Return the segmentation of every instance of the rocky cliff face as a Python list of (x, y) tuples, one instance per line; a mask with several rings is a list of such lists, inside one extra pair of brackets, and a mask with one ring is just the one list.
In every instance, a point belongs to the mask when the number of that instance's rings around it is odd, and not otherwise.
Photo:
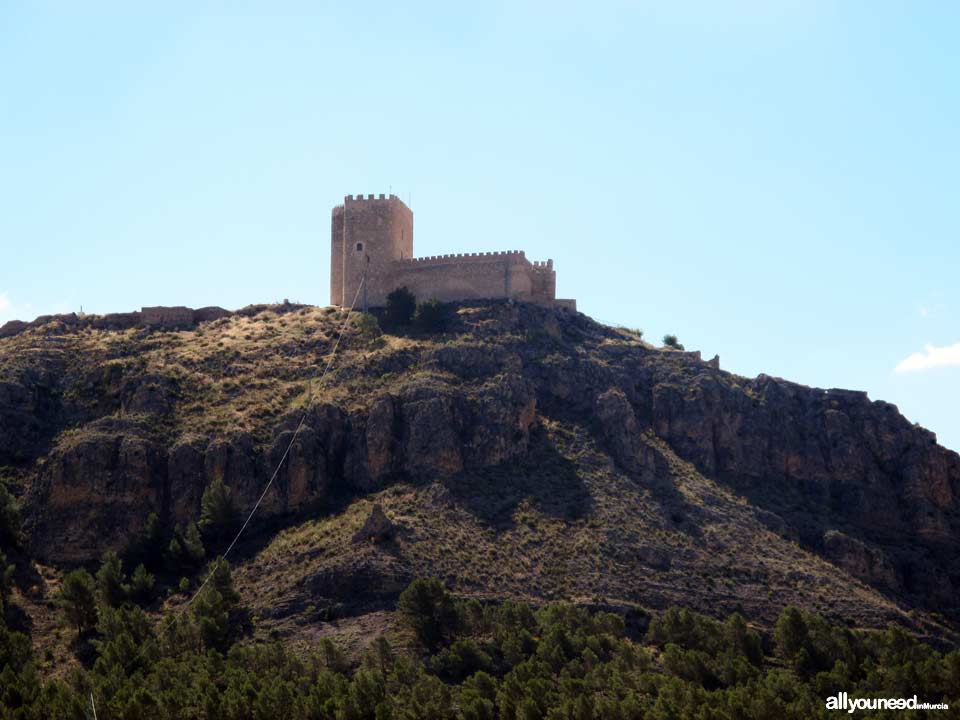
[[(583, 315), (505, 303), (459, 305), (448, 334), (421, 338), (384, 336), (352, 323), (328, 385), (316, 389), (310, 381), (327, 357), (342, 317), (337, 310), (284, 306), (215, 320), (188, 331), (94, 330), (47, 323), (0, 340), (0, 465), (23, 494), (31, 551), (54, 564), (85, 562), (125, 542), (153, 511), (168, 525), (196, 519), (203, 488), (217, 477), (231, 485), (242, 507), (253, 506), (302, 418), (303, 426), (264, 503), (262, 515), (296, 523), (332, 494), (368, 495), (402, 483), (424, 483), (494, 473), (504, 485), (531, 459), (532, 433), (557, 435), (582, 428), (620, 474), (659, 501), (670, 492), (689, 519), (664, 521), (687, 533), (709, 533), (706, 510), (692, 508), (676, 478), (684, 462), (705, 482), (747, 508), (742, 533), (772, 532), (785, 546), (799, 541), (804, 552), (854, 576), (892, 603), (939, 612), (958, 622), (960, 581), (960, 456), (937, 445), (933, 434), (906, 421), (893, 406), (850, 391), (813, 389), (763, 375), (751, 380), (733, 375), (691, 353), (650, 348), (628, 333), (596, 324)], [(684, 562), (682, 554), (639, 538), (630, 540), (629, 562), (667, 574)], [(551, 459), (575, 484), (594, 471), (574, 445)], [(590, 511), (591, 485), (580, 491), (584, 507), (567, 508), (567, 523)], [(608, 542), (611, 559), (625, 551)], [(304, 413), (311, 386), (316, 402)]]

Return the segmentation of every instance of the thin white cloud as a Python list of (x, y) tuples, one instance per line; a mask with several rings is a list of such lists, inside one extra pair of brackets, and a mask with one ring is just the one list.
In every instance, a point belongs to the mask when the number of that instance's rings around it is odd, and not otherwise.
[(911, 354), (896, 366), (895, 371), (899, 373), (911, 372), (927, 370), (932, 368), (948, 366), (960, 366), (960, 342), (950, 346), (938, 347), (929, 344), (925, 346), (924, 351)]

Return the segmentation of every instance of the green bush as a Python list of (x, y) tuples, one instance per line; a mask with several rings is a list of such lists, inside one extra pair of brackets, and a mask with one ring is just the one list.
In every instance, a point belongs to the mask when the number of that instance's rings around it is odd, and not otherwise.
[(667, 334), (663, 336), (663, 345), (668, 348), (682, 351), (685, 349), (683, 345), (679, 343), (676, 335), (671, 334)]
[(384, 314), (384, 326), (389, 329), (408, 327), (411, 323), (417, 306), (415, 295), (407, 287), (401, 287), (390, 292), (387, 296)]
[(415, 312), (413, 316), (413, 327), (416, 332), (425, 334), (445, 332), (447, 322), (447, 306), (436, 299), (430, 299), (417, 304)]
[(357, 335), (362, 341), (369, 343), (373, 343), (375, 348), (383, 344), (382, 333), (376, 317), (370, 313), (359, 313), (353, 321), (353, 327), (356, 329)]

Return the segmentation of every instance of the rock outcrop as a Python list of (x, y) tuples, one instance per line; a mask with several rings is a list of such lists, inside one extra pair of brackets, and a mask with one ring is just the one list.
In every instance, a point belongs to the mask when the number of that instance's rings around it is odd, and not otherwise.
[[(960, 620), (960, 456), (938, 445), (933, 434), (906, 421), (892, 404), (870, 401), (864, 393), (811, 388), (764, 375), (749, 380), (723, 371), (697, 353), (654, 349), (584, 316), (519, 304), (477, 302), (460, 305), (447, 335), (385, 339), (359, 325), (349, 325), (334, 371), (306, 414), (308, 382), (326, 362), (344, 318), (342, 310), (255, 305), (229, 316), (204, 308), (205, 325), (194, 333), (162, 334), (130, 329), (131, 315), (37, 321), (0, 341), (0, 464), (20, 484), (31, 549), (52, 564), (88, 561), (121, 544), (155, 511), (167, 527), (197, 518), (203, 489), (217, 477), (228, 483), (242, 507), (251, 507), (279, 463), (280, 471), (257, 519), (305, 516), (332, 495), (369, 493), (399, 482), (421, 483), (528, 464), (531, 433), (544, 426), (587, 427), (614, 466), (654, 494), (673, 491), (678, 514), (705, 516), (710, 510), (688, 506), (670, 482), (679, 462), (744, 498), (751, 521), (809, 550), (897, 600)], [(550, 459), (570, 482), (591, 469), (576, 457)], [(665, 571), (684, 561), (659, 549), (638, 560)], [(685, 527), (667, 515), (668, 525)]]
[(394, 524), (390, 520), (379, 504), (375, 504), (361, 527), (354, 535), (352, 539), (353, 543), (362, 543), (366, 542), (379, 543), (389, 539), (394, 534), (395, 530)]
[(896, 587), (898, 581), (895, 568), (883, 552), (837, 530), (831, 530), (824, 534), (823, 541), (824, 553), (826, 557), (858, 578), (870, 584), (891, 588)]

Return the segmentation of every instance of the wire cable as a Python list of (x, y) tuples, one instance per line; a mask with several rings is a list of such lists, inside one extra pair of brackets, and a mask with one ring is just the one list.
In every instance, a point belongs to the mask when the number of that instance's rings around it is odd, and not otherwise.
[[(161, 627), (164, 623), (175, 619), (189, 608), (207, 585), (219, 567), (221, 561), (225, 561), (249, 524), (276, 478), (299, 435), (313, 406), (314, 398), (314, 382), (311, 377), (308, 387), (307, 405), (284, 452), (277, 464), (268, 482), (240, 528), (225, 551), (217, 557), (203, 582), (186, 602), (176, 608), (157, 625), (161, 632), (165, 629)], [(322, 385), (332, 366), (344, 335), (348, 321), (355, 308), (356, 303), (366, 279), (362, 278), (342, 324), (326, 365), (319, 377), (318, 384)], [(123, 666), (125, 671), (141, 656), (147, 644), (143, 643), (135, 656)]]

